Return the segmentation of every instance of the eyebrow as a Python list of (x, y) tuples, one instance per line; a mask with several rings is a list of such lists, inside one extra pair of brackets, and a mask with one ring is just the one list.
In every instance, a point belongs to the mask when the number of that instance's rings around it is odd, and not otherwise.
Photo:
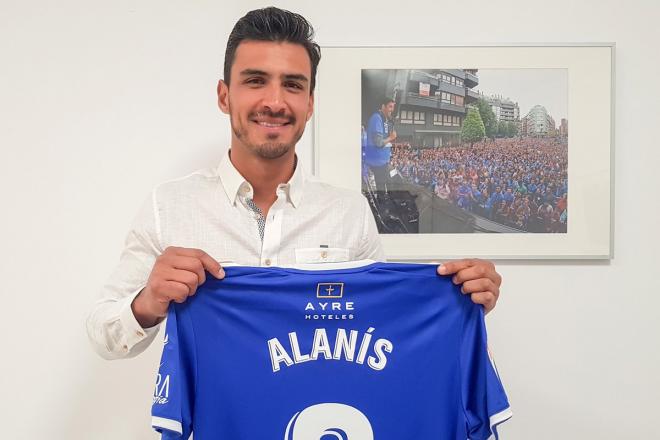
[[(245, 69), (240, 72), (240, 76), (260, 75), (261, 76), (270, 77), (271, 75), (264, 71), (257, 69)], [(305, 75), (301, 74), (285, 74), (280, 77), (286, 80), (296, 80), (304, 82), (309, 82), (309, 79)]]
[(304, 82), (309, 82), (309, 80), (305, 75), (299, 74), (287, 74), (282, 76), (284, 77), (282, 78), (289, 80), (296, 80)]

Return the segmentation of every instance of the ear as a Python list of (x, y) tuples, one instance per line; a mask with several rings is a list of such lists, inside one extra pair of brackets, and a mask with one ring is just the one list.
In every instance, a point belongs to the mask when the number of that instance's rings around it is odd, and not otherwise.
[(309, 98), (307, 115), (306, 116), (306, 121), (309, 121), (313, 114), (314, 106), (314, 92), (311, 92)]
[(229, 88), (227, 84), (223, 80), (219, 80), (217, 87), (218, 106), (223, 113), (229, 114), (230, 110), (228, 94), (229, 94)]

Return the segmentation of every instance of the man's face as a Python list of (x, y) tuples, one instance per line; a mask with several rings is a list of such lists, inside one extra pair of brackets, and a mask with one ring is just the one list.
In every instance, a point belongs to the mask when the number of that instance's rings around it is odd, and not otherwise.
[(381, 106), (381, 111), (386, 118), (390, 119), (392, 114), (393, 114), (395, 107), (395, 103), (393, 102), (389, 102), (388, 104), (384, 105)]
[(291, 151), (302, 135), (306, 124), (313, 112), (313, 96), (310, 92), (311, 70), (311, 62), (308, 54), (303, 46), (285, 42), (252, 41), (248, 40), (240, 43), (235, 53), (235, 58), (231, 69), (230, 86), (221, 80), (218, 86), (218, 100), (221, 110), (229, 115), (233, 133), (231, 146), (238, 147), (243, 146), (252, 153), (267, 159), (276, 159)]

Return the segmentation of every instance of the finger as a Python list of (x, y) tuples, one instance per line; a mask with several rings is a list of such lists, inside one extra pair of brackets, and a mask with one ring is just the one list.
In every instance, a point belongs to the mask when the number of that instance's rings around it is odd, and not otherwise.
[(455, 260), (446, 262), (442, 264), (438, 267), (438, 273), (441, 275), (448, 275), (453, 274), (459, 271), (475, 265), (477, 261), (476, 259), (462, 259), (460, 260)]
[(175, 284), (179, 286), (179, 288), (176, 292), (172, 291), (173, 292), (170, 297), (171, 301), (173, 301), (180, 304), (185, 302), (189, 298), (190, 294), (190, 289), (188, 285), (182, 283), (176, 282), (169, 282), (173, 285)]
[(188, 295), (194, 295), (198, 286), (198, 278), (196, 273), (186, 270), (172, 269), (167, 273), (166, 281), (172, 281), (181, 283), (187, 286), (189, 290)]
[(192, 257), (198, 258), (202, 263), (203, 267), (210, 273), (217, 278), (224, 278), (224, 271), (218, 262), (205, 252), (200, 249), (194, 248), (176, 248), (177, 255), (187, 256)]
[(224, 269), (221, 266), (215, 259), (208, 255), (209, 254), (204, 253), (200, 258), (200, 260), (204, 268), (215, 277), (218, 279), (223, 279), (225, 275)]
[(478, 264), (473, 266), (460, 270), (455, 274), (453, 275), (452, 280), (455, 284), (459, 284), (463, 283), (467, 281), (479, 279), (489, 279), (495, 283), (497, 283), (498, 277), (494, 269), (487, 265), (483, 264)]
[(197, 258), (193, 257), (178, 256), (174, 256), (168, 261), (174, 269), (185, 270), (192, 272), (196, 274), (198, 278), (197, 284), (199, 285), (203, 284), (206, 280), (206, 275), (201, 261)]
[(479, 292), (471, 294), (471, 299), (475, 304), (479, 304), (484, 306), (485, 313), (490, 312), (495, 306), (497, 301), (497, 297), (491, 292)]
[(181, 303), (188, 297), (189, 291), (189, 287), (185, 284), (175, 281), (163, 281), (159, 286), (159, 300), (168, 302), (173, 301)]
[(175, 254), (177, 255), (198, 258), (203, 255), (206, 254), (203, 250), (196, 248), (173, 247), (172, 248), (168, 248), (168, 249), (172, 249)]
[(471, 280), (464, 283), (461, 287), (461, 292), (465, 294), (469, 294), (484, 291), (489, 291), (494, 293), (499, 294), (499, 289), (491, 280), (487, 279), (481, 279), (477, 280)]

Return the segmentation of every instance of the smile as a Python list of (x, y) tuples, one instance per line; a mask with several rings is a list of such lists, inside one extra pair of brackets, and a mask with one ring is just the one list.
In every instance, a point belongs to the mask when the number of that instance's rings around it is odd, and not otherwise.
[(288, 124), (288, 122), (286, 123), (276, 123), (260, 121), (254, 121), (258, 124), (262, 126), (270, 128), (274, 128), (281, 127)]

